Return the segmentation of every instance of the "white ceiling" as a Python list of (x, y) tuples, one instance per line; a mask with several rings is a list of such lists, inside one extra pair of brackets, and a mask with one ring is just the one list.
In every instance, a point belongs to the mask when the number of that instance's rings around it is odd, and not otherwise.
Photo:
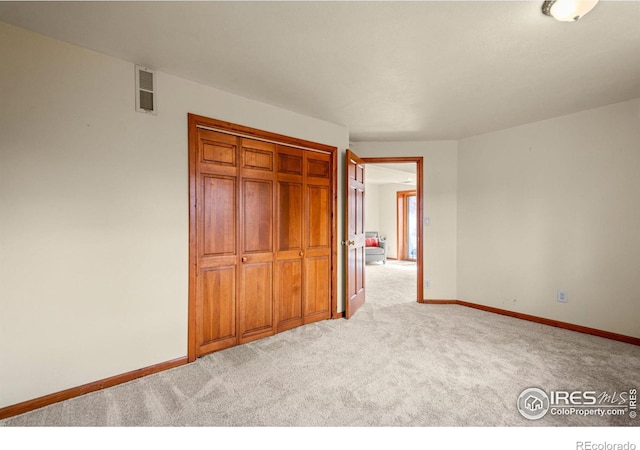
[(365, 182), (368, 184), (405, 184), (409, 186), (414, 186), (417, 184), (416, 165), (415, 163), (403, 163), (381, 164), (375, 163), (373, 164), (367, 164), (366, 167)]
[(640, 97), (640, 1), (603, 1), (578, 23), (561, 23), (541, 14), (541, 1), (333, 2), (0, 2), (0, 20), (113, 56), (206, 84), (226, 91), (348, 127), (352, 141), (455, 139)]

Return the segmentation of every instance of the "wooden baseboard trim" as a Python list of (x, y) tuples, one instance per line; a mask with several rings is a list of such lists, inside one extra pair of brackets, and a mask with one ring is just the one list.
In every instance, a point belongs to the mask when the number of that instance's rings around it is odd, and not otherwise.
[(130, 381), (149, 375), (189, 363), (187, 356), (183, 357), (150, 366), (146, 367), (79, 386), (54, 393), (6, 407), (0, 408), (0, 419), (3, 419), (21, 414), (56, 403), (86, 394)]
[(425, 299), (420, 303), (429, 304), (458, 304), (458, 300), (448, 300), (430, 299)]
[(601, 337), (640, 346), (640, 338), (633, 337), (579, 325), (569, 323), (546, 318), (511, 311), (493, 307), (482, 305), (464, 301), (458, 301), (458, 304), (464, 306), (482, 310), (542, 324), (552, 326), (569, 330)]
[(429, 300), (425, 299), (422, 303), (429, 304), (454, 304), (481, 310), (493, 313), (512, 317), (533, 322), (577, 332), (583, 333), (618, 341), (638, 346), (640, 346), (640, 338), (633, 337), (607, 331), (592, 328), (560, 321), (541, 317), (483, 305), (459, 300)]

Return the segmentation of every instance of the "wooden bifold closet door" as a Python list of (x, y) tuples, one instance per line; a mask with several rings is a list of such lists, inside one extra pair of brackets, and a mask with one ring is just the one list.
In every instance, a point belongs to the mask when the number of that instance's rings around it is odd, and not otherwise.
[(332, 282), (332, 155), (220, 132), (198, 128), (195, 173), (195, 242), (195, 335), (197, 356), (264, 337), (311, 322), (331, 318)]

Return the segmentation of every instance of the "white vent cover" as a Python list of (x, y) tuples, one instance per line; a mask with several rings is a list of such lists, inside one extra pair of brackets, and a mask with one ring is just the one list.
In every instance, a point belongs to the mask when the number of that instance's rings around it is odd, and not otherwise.
[(136, 94), (136, 111), (146, 113), (157, 114), (157, 98), (155, 78), (155, 71), (145, 67), (136, 65), (135, 68)]

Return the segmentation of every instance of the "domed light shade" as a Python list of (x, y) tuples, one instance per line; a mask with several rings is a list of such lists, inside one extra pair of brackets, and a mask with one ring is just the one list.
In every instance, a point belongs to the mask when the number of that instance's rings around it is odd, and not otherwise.
[(589, 12), (595, 7), (599, 0), (552, 0), (543, 2), (542, 11), (545, 14), (553, 17), (557, 20), (567, 22), (574, 22), (578, 20), (583, 16)]

